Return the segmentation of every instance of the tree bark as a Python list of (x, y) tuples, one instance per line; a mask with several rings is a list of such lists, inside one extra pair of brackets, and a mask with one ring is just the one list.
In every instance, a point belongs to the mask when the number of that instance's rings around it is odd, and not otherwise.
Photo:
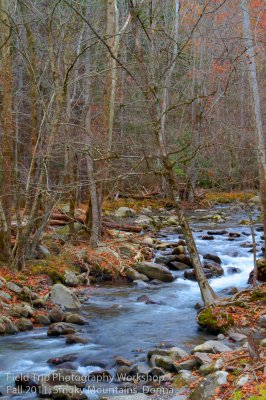
[(243, 25), (243, 30), (246, 47), (247, 66), (249, 74), (250, 90), (252, 99), (252, 103), (255, 127), (257, 147), (256, 149), (257, 153), (257, 159), (259, 170), (260, 190), (262, 207), (262, 211), (264, 231), (264, 239), (265, 257), (266, 255), (266, 158), (265, 141), (263, 129), (261, 110), (261, 105), (257, 74), (255, 54), (255, 45), (250, 24), (249, 8), (249, 4), (248, 0), (241, 0), (241, 5)]
[(1, 247), (0, 258), (3, 261), (10, 261), (11, 249), (10, 243), (11, 235), (11, 227), (12, 193), (13, 161), (13, 148), (14, 136), (13, 117), (12, 113), (13, 109), (12, 86), (13, 76), (12, 78), (10, 39), (11, 35), (11, 31), (9, 18), (8, 1), (6, 0), (0, 0), (1, 31), (0, 34), (2, 64), (1, 74), (3, 95), (2, 102), (3, 104), (1, 112), (1, 127), (2, 133), (1, 143), (0, 190), (1, 194), (0, 237), (0, 249)]

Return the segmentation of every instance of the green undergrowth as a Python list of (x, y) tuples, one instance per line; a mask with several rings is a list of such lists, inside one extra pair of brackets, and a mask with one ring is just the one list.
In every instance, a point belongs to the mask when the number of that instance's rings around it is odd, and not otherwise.
[(30, 262), (28, 266), (32, 274), (36, 276), (41, 275), (47, 275), (51, 279), (53, 283), (64, 283), (64, 274), (65, 270), (71, 270), (76, 271), (79, 269), (74, 264), (75, 260), (65, 254), (59, 256), (53, 255), (41, 260), (34, 260)]
[(241, 400), (245, 399), (250, 400), (265, 400), (266, 398), (266, 387), (265, 383), (262, 384), (257, 386), (256, 389), (257, 389), (259, 394), (257, 395), (252, 395), (248, 397), (246, 397), (242, 390), (236, 390), (231, 397), (230, 400)]
[(252, 300), (250, 301), (257, 301), (257, 300), (261, 301), (266, 302), (266, 292), (263, 292), (259, 290), (255, 290), (251, 295), (250, 299)]

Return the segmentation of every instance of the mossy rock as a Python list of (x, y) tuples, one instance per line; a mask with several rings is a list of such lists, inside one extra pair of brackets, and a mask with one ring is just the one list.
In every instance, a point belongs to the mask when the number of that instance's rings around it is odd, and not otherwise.
[(211, 333), (215, 334), (222, 333), (226, 333), (229, 329), (230, 327), (234, 325), (234, 320), (231, 314), (228, 313), (224, 311), (218, 311), (213, 309), (209, 307), (203, 310), (198, 314), (197, 321), (200, 327), (205, 330)]
[(173, 387), (178, 388), (176, 389), (180, 389), (188, 385), (187, 384), (187, 383), (182, 377), (178, 376), (174, 379), (173, 383)]
[(58, 283), (62, 283), (64, 282), (64, 278), (62, 274), (61, 274), (55, 269), (49, 269), (47, 272), (47, 274), (51, 279), (53, 283), (54, 284)]
[(251, 295), (251, 301), (255, 301), (260, 300), (258, 301), (266, 302), (266, 292), (263, 292), (259, 290), (255, 290)]

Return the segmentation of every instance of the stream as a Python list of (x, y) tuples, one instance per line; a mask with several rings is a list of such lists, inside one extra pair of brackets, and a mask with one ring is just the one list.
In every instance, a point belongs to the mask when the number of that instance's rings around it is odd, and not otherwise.
[[(46, 336), (47, 329), (42, 328), (29, 332), (0, 338), (0, 385), (13, 384), (14, 375), (21, 373), (49, 374), (53, 369), (46, 363), (49, 358), (71, 353), (78, 353), (77, 370), (83, 374), (102, 369), (103, 366), (111, 372), (114, 371), (114, 357), (121, 356), (139, 362), (144, 362), (147, 351), (161, 343), (181, 347), (189, 351), (192, 345), (202, 342), (211, 337), (197, 329), (195, 304), (201, 300), (198, 286), (196, 282), (185, 280), (180, 276), (180, 272), (173, 272), (178, 277), (173, 283), (165, 284), (145, 289), (136, 288), (133, 284), (102, 285), (94, 288), (88, 301), (84, 303), (83, 314), (90, 322), (81, 328), (88, 332), (90, 339), (90, 343), (85, 345), (66, 345), (64, 337), (55, 338)], [(218, 255), (221, 259), (224, 270), (224, 276), (210, 280), (211, 285), (218, 294), (220, 290), (233, 285), (239, 289), (246, 287), (249, 274), (253, 267), (253, 255), (250, 248), (240, 247), (243, 243), (252, 242), (250, 226), (239, 226), (239, 221), (246, 217), (240, 211), (232, 213), (228, 207), (220, 207), (223, 212), (228, 212), (231, 216), (223, 223), (215, 224), (200, 219), (204, 211), (191, 213), (191, 221), (197, 245), (201, 256), (207, 253)], [(228, 235), (215, 235), (213, 240), (208, 241), (200, 239), (209, 229), (214, 230), (225, 229), (229, 232), (240, 232), (241, 236), (232, 241), (228, 240)], [(170, 229), (158, 233), (158, 238), (165, 242), (176, 242), (180, 235), (172, 233)], [(148, 304), (137, 302), (137, 298), (144, 293), (160, 304)], [(13, 395), (13, 399), (24, 399), (35, 398), (34, 394)], [(256, 231), (256, 238), (258, 253), (262, 244), (261, 233)], [(242, 272), (232, 275), (227, 272), (229, 267), (238, 267)], [(89, 394), (89, 399), (98, 399), (97, 394)], [(12, 397), (2, 397), (6, 399)]]

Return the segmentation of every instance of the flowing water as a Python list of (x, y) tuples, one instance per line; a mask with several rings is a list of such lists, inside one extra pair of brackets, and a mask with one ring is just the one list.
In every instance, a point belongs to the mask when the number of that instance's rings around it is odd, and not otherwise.
[[(82, 328), (90, 335), (90, 343), (86, 345), (65, 345), (65, 338), (55, 338), (47, 337), (45, 329), (34, 330), (33, 332), (0, 338), (0, 385), (12, 384), (14, 376), (19, 373), (49, 374), (52, 370), (46, 361), (50, 358), (72, 353), (79, 353), (78, 371), (84, 374), (100, 369), (101, 362), (108, 369), (112, 371), (115, 356), (121, 356), (138, 361), (143, 361), (148, 350), (161, 343), (168, 345), (176, 345), (185, 349), (189, 350), (192, 344), (201, 342), (209, 336), (199, 331), (195, 320), (196, 312), (194, 306), (196, 302), (200, 301), (200, 295), (197, 283), (185, 280), (176, 272), (177, 278), (173, 283), (165, 284), (145, 289), (139, 289), (131, 284), (107, 285), (96, 287), (85, 304), (83, 312), (90, 322)], [(200, 213), (193, 213), (196, 218), (192, 220), (196, 242), (201, 255), (208, 253), (219, 255), (225, 272), (223, 277), (211, 280), (211, 285), (217, 292), (229, 286), (235, 286), (240, 289), (246, 286), (249, 274), (253, 267), (253, 256), (249, 248), (241, 247), (242, 243), (251, 242), (251, 232), (248, 226), (237, 226), (238, 221), (243, 219), (243, 215), (235, 213), (225, 224), (214, 225), (198, 219)], [(229, 232), (238, 232), (242, 235), (233, 241), (228, 241), (228, 235), (217, 235), (213, 241), (202, 240), (201, 236), (211, 229), (225, 229)], [(161, 240), (166, 241), (176, 241), (180, 235), (165, 231), (161, 233)], [(137, 301), (137, 297), (144, 294), (161, 304), (146, 304)], [(229, 267), (238, 267), (242, 272), (232, 275), (227, 273)], [(258, 252), (262, 242), (261, 233), (256, 232), (256, 241), (258, 245)], [(31, 398), (29, 394), (22, 396), (15, 396), (12, 398)]]

